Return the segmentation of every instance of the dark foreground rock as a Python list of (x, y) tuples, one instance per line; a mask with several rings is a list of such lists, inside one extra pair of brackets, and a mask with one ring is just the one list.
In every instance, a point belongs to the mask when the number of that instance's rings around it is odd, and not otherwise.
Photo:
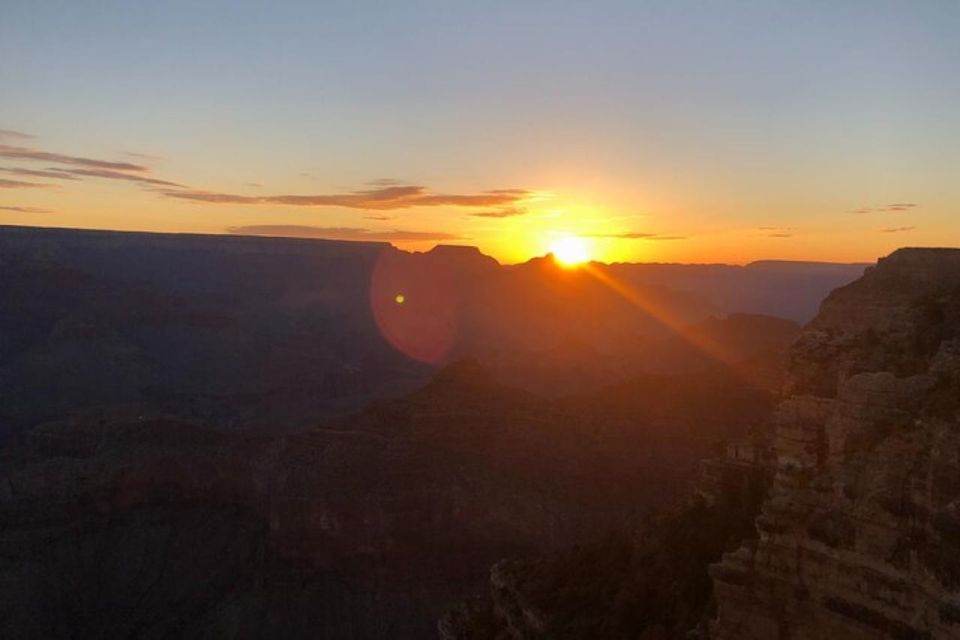
[(402, 399), (378, 402), (363, 412), (288, 435), (216, 432), (178, 418), (111, 411), (42, 424), (13, 438), (0, 455), (0, 637), (122, 637), (423, 639), (436, 636), (436, 621), (446, 609), (482, 591), (489, 566), (497, 560), (588, 541), (600, 532), (632, 529), (652, 511), (673, 502), (717, 439), (738, 435), (744, 417), (761, 422), (772, 407), (769, 392), (723, 370), (694, 376), (642, 378), (597, 394), (557, 402), (499, 384), (475, 361), (463, 361), (444, 370), (429, 386)]

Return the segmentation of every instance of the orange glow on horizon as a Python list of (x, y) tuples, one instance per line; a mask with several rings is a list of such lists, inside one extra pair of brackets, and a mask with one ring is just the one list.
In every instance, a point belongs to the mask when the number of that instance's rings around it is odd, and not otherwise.
[(562, 266), (566, 268), (574, 268), (590, 260), (590, 249), (585, 239), (574, 235), (569, 235), (558, 240), (551, 245), (551, 252), (556, 261)]

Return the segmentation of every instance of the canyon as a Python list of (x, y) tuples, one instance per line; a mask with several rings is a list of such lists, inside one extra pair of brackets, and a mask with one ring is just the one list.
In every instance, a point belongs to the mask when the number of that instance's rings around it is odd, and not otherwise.
[[(499, 639), (678, 638), (773, 640), (960, 637), (960, 435), (960, 250), (902, 249), (834, 288), (802, 329), (792, 319), (756, 314), (740, 279), (736, 296), (703, 296), (684, 280), (745, 278), (751, 267), (609, 265), (657, 304), (646, 313), (585, 274), (561, 269), (547, 259), (503, 268), (470, 248), (448, 248), (410, 255), (381, 245), (237, 238), (186, 238), (3, 230), (4, 305), (0, 312), (3, 442), (0, 452), (0, 632), (6, 637), (275, 637)], [(400, 289), (442, 311), (401, 325), (371, 299), (381, 262), (389, 261), (388, 293)], [(853, 266), (776, 265), (807, 284), (849, 273)], [(441, 358), (425, 357), (423, 336), (451, 329)], [(778, 310), (777, 298), (753, 291), (763, 310)], [(175, 258), (183, 273), (160, 268)]]
[(758, 539), (729, 554), (712, 569), (718, 609), (710, 637), (748, 639), (789, 638), (960, 638), (960, 428), (960, 251), (906, 250), (894, 252), (858, 281), (831, 294), (794, 347), (786, 398), (776, 411), (771, 423), (774, 480), (757, 522)]
[[(361, 410), (372, 400), (401, 396), (423, 386), (438, 369), (464, 356), (475, 357), (505, 382), (554, 397), (616, 383), (640, 372), (675, 372), (690, 365), (644, 354), (689, 325), (735, 314), (774, 316), (794, 322), (808, 321), (827, 292), (860, 276), (865, 265), (775, 262), (746, 265), (596, 265), (597, 278), (584, 270), (561, 270), (550, 257), (505, 267), (471, 247), (439, 246), (427, 253), (407, 253), (381, 243), (253, 237), (130, 233), (0, 226), (0, 435), (92, 408), (123, 407), (178, 416), (220, 430), (295, 430), (312, 426), (320, 420)], [(611, 282), (643, 299), (645, 309), (628, 300)]]
[(776, 408), (758, 429), (729, 442), (721, 454), (706, 460), (685, 504), (610, 541), (600, 541), (564, 552), (503, 561), (492, 568), (488, 595), (451, 611), (440, 623), (441, 635), (448, 640), (563, 638), (703, 638), (740, 640), (907, 639), (960, 638), (960, 545), (960, 250), (902, 249), (881, 260), (860, 279), (831, 293), (790, 349), (788, 370)]

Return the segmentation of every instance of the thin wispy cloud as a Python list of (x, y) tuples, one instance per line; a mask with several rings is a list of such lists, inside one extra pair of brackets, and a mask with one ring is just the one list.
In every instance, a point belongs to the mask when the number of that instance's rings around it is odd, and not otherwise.
[(880, 230), (881, 233), (894, 233), (909, 232), (914, 230), (917, 228), (914, 226), (904, 226), (900, 227), (895, 227), (885, 228)]
[(616, 234), (610, 237), (615, 237), (625, 239), (650, 239), (658, 237), (658, 235), (653, 233), (643, 232), (626, 232), (624, 233)]
[(228, 233), (239, 235), (272, 236), (341, 240), (386, 242), (395, 241), (432, 241), (459, 240), (466, 239), (461, 236), (444, 232), (400, 230), (398, 229), (382, 231), (365, 228), (343, 227), (321, 227), (305, 225), (246, 225), (226, 228)]
[(851, 210), (850, 213), (862, 214), (873, 213), (896, 212), (902, 212), (911, 210), (919, 206), (917, 203), (907, 202), (899, 202), (879, 206), (869, 207), (864, 207)]
[(17, 131), (6, 129), (0, 129), (0, 139), (7, 139), (28, 140), (35, 139), (36, 136), (29, 134)]
[(770, 238), (790, 238), (794, 236), (795, 227), (773, 226), (764, 226), (759, 228), (761, 232), (766, 232), (766, 236)]
[(136, 158), (140, 160), (149, 161), (158, 161), (163, 159), (160, 156), (138, 152), (132, 152), (128, 151), (123, 154), (132, 158)]
[(340, 194), (254, 196), (194, 190), (168, 190), (161, 193), (171, 198), (200, 202), (223, 204), (280, 205), (315, 207), (338, 207), (374, 210), (391, 210), (418, 207), (452, 206), (457, 207), (485, 207), (509, 205), (521, 201), (530, 194), (527, 190), (514, 189), (489, 191), (477, 194), (438, 194), (430, 192), (425, 186), (406, 185), (363, 190)]
[(15, 175), (47, 178), (71, 180), (77, 180), (80, 179), (64, 171), (53, 168), (46, 170), (38, 170), (15, 167), (0, 167), (0, 172)]
[(28, 182), (16, 180), (0, 179), (0, 188), (10, 189), (21, 188), (48, 188), (52, 186), (48, 184)]
[(104, 169), (63, 169), (62, 171), (75, 177), (78, 176), (118, 180), (140, 183), (146, 185), (152, 185), (166, 187), (179, 187), (183, 186), (173, 182), (141, 175), (139, 174), (133, 174)]
[(51, 213), (51, 211), (46, 209), (32, 207), (12, 206), (8, 206), (4, 205), (0, 206), (0, 210), (21, 213), (36, 214), (47, 213)]
[(620, 233), (601, 233), (583, 234), (588, 237), (601, 238), (628, 239), (633, 240), (649, 240), (653, 241), (666, 240), (683, 240), (688, 238), (687, 236), (673, 235), (663, 235), (655, 233), (645, 232), (622, 232)]
[(477, 217), (492, 218), (502, 218), (518, 216), (527, 214), (527, 210), (517, 207), (504, 207), (506, 208), (470, 213), (469, 215)]
[(81, 166), (98, 169), (105, 169), (119, 171), (131, 171), (144, 172), (148, 170), (147, 166), (131, 163), (109, 161), (49, 152), (23, 147), (0, 144), (0, 157), (23, 160), (30, 160), (48, 162), (58, 164), (65, 164)]

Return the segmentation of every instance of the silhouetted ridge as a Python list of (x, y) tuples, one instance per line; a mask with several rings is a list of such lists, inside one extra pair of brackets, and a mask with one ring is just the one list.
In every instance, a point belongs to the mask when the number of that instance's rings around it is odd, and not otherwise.
[[(593, 391), (636, 374), (651, 346), (712, 316), (734, 313), (763, 313), (804, 320), (827, 291), (853, 277), (853, 267), (839, 267), (825, 275), (818, 267), (786, 273), (712, 265), (591, 265), (590, 269), (561, 269), (550, 256), (506, 268), (473, 247), (442, 245), (424, 253), (405, 253), (386, 244), (303, 239), (139, 233), (0, 227), (0, 259), (4, 272), (0, 310), (0, 433), (84, 411), (137, 405), (146, 413), (174, 414), (222, 429), (300, 429), (322, 418), (353, 412), (372, 400), (400, 395), (427, 382), (435, 371), (464, 356), (474, 356), (501, 381), (555, 397), (574, 392)], [(673, 319), (666, 326), (657, 314)]]

